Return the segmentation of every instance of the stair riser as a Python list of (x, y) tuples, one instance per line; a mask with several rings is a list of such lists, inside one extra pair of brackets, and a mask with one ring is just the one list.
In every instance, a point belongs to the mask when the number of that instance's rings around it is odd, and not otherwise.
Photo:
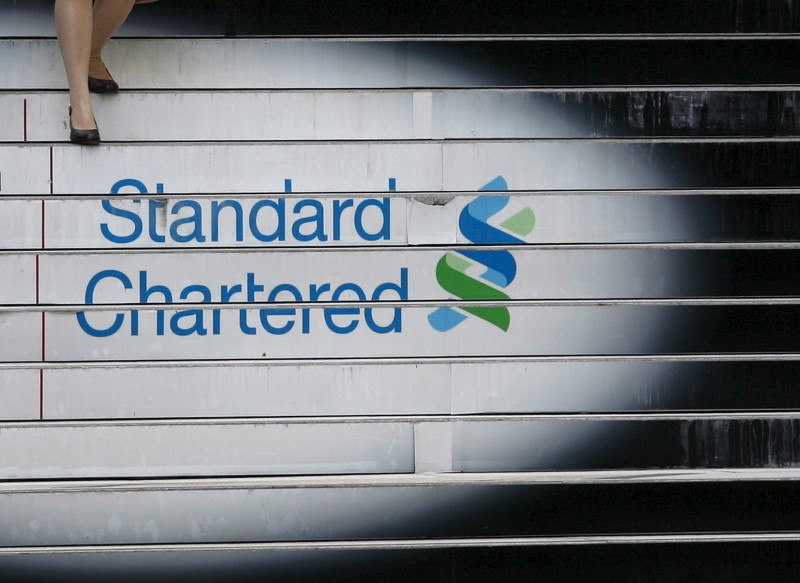
[[(686, 92), (545, 92), (522, 90), (465, 92), (455, 91), (361, 92), (200, 92), (172, 93), (122, 92), (119, 96), (95, 99), (95, 111), (105, 141), (304, 140), (470, 139), (481, 138), (558, 138), (618, 136), (730, 136), (799, 135), (800, 115), (794, 114), (800, 105), (796, 92), (748, 92), (744, 91)], [(65, 136), (67, 96), (53, 93), (17, 93), (0, 95), (0, 141), (63, 141)]]
[(800, 419), (674, 420), (596, 420), (586, 418), (569, 420), (525, 419), (418, 422), (409, 421), (307, 422), (170, 423), (12, 425), (1, 428), (0, 444), (7, 453), (0, 475), (5, 479), (109, 478), (365, 474), (427, 472), (481, 472), (648, 469), (653, 468), (724, 468), (793, 466), (800, 462)]
[[(347, 42), (301, 39), (119, 39), (110, 44), (104, 57), (120, 85), (129, 89), (269, 89), (416, 88), (509, 86), (700, 85), (799, 84), (800, 74), (794, 65), (800, 56), (800, 47), (792, 40), (738, 40), (555, 41), (518, 40), (504, 41), (354, 41)], [(0, 40), (0, 52), (11, 65), (0, 81), (0, 89), (65, 89), (66, 79), (56, 41), (48, 40)]]
[[(588, 355), (661, 354), (763, 352), (796, 352), (800, 345), (795, 332), (800, 312), (796, 305), (726, 306), (601, 306), (511, 307), (508, 333), (471, 313), (456, 330), (446, 333), (436, 331), (428, 319), (434, 308), (397, 308), (353, 309), (352, 315), (328, 314), (328, 320), (322, 309), (297, 310), (287, 315), (267, 314), (263, 316), (273, 327), (292, 328), (280, 336), (266, 330), (259, 310), (249, 310), (243, 323), (238, 309), (221, 312), (219, 335), (213, 334), (213, 310), (206, 310), (201, 318), (191, 310), (178, 313), (153, 309), (138, 313), (138, 335), (133, 335), (133, 318), (127, 310), (93, 311), (85, 316), (84, 329), (75, 314), (55, 313), (46, 315), (44, 359), (73, 361), (276, 358), (321, 358), (463, 356)], [(0, 349), (7, 362), (39, 361), (42, 357), (42, 316), (36, 312), (4, 315), (0, 332)], [(354, 330), (346, 335), (333, 331), (331, 322)], [(192, 329), (192, 336), (177, 335), (175, 330)], [(303, 333), (302, 322), (307, 319), (309, 333)], [(200, 336), (200, 325), (208, 332)]]
[(2, 432), (2, 449), (7, 452), (0, 474), (4, 479), (23, 478), (110, 477), (220, 475), (249, 475), (348, 474), (414, 472), (413, 425), (406, 423), (360, 423), (352, 424), (320, 423), (284, 425), (255, 423), (244, 425), (202, 425), (47, 427), (5, 427)]
[[(355, 211), (366, 199), (344, 196), (297, 195), (286, 202), (289, 219), (295, 219), (293, 210), (300, 201), (318, 200), (325, 218), (323, 231), (328, 234), (327, 240), (297, 241), (293, 239), (290, 223), (285, 239), (265, 242), (255, 237), (248, 225), (256, 198), (248, 197), (208, 198), (174, 195), (165, 201), (124, 202), (116, 196), (105, 204), (108, 208), (128, 210), (136, 215), (141, 224), (141, 235), (131, 238), (139, 223), (133, 217), (117, 218), (110, 215), (103, 202), (84, 200), (17, 201), (0, 199), (0, 242), (5, 249), (41, 249), (43, 241), (46, 249), (105, 249), (182, 247), (188, 251), (197, 247), (212, 249), (222, 246), (244, 245), (271, 249), (301, 245), (313, 247), (451, 244), (468, 243), (457, 227), (459, 214), (479, 195), (423, 194), (414, 197), (394, 196), (390, 193), (375, 193), (373, 199), (381, 202), (388, 195), (388, 239), (364, 240), (355, 228)], [(755, 192), (748, 194), (673, 194), (641, 195), (634, 193), (531, 195), (509, 192), (509, 209), (531, 208), (535, 215), (535, 229), (523, 238), (532, 244), (683, 243), (710, 243), (791, 242), (800, 239), (800, 198), (794, 194)], [(177, 241), (169, 234), (176, 220), (191, 212), (174, 208), (181, 201), (192, 201), (197, 204), (204, 241), (193, 239)], [(156, 234), (165, 236), (163, 242), (150, 235), (150, 208), (166, 223), (157, 222)], [(334, 220), (334, 201), (349, 208), (338, 222)], [(101, 224), (106, 224), (114, 237), (128, 242), (116, 242), (103, 235)], [(362, 218), (383, 209), (370, 202)], [(232, 207), (215, 214), (213, 203), (225, 203)], [(240, 241), (236, 234), (239, 207), (242, 211)], [(214, 220), (219, 224), (216, 241), (211, 237)], [(339, 223), (339, 240), (333, 240), (334, 223)], [(382, 220), (378, 218), (372, 230), (379, 233)], [(280, 196), (267, 194), (262, 197), (276, 201)], [(43, 210), (46, 232), (42, 237)], [(265, 209), (265, 218), (275, 212)], [(178, 232), (188, 231), (185, 225)]]
[(793, 361), (693, 362), (676, 357), (666, 362), (615, 360), (544, 362), (539, 361), (423, 364), (350, 364), (324, 365), (310, 361), (299, 365), (257, 366), (191, 366), (155, 368), (65, 369), (45, 370), (40, 378), (39, 370), (0, 370), (0, 389), (4, 396), (0, 409), (0, 419), (77, 419), (364, 415), (443, 415), (456, 414), (699, 410), (798, 409), (800, 396), (800, 363)]
[[(792, 531), (798, 517), (798, 488), (793, 484), (758, 483), (489, 486), (317, 488), (283, 488), (160, 491), (72, 492), (37, 494), (4, 494), (0, 501), (0, 517), (6, 526), (0, 534), (1, 546), (205, 543), (233, 543), (295, 541), (376, 540), (383, 539), (536, 536), (607, 535), (635, 532), (660, 533), (692, 532), (703, 527), (718, 533), (752, 530)], [(751, 505), (751, 513), (735, 516), (729, 512), (730, 505)], [(607, 519), (599, 522), (596, 515), (601, 506)], [(782, 500), (780, 505), (769, 503), (770, 498)]]
[[(516, 274), (505, 284), (482, 278), (487, 265), (469, 257), (469, 246), (459, 251), (419, 249), (360, 252), (355, 250), (296, 253), (276, 250), (256, 253), (170, 254), (46, 255), (37, 260), (34, 255), (0, 256), (0, 268), (11, 276), (0, 282), (0, 303), (21, 305), (44, 304), (142, 304), (198, 302), (236, 303), (344, 301), (433, 301), (455, 296), (465, 300), (589, 300), (710, 298), (794, 297), (800, 292), (800, 250), (631, 250), (614, 248), (599, 250), (515, 250), (511, 247), (510, 261), (516, 265)], [(461, 260), (469, 263), (467, 277), (477, 282), (495, 283), (472, 291), (450, 292), (441, 273), (445, 256), (449, 262)], [(287, 283), (304, 292), (300, 298), (290, 291), (272, 292), (278, 285)], [(199, 290), (182, 297), (183, 291), (193, 284), (207, 288), (208, 298)], [(355, 284), (364, 292), (363, 297), (352, 289), (338, 288), (345, 283)], [(243, 286), (239, 292), (222, 293), (223, 285), (231, 289), (236, 285)], [(505, 251), (494, 251), (482, 260), (499, 255), (508, 258)], [(508, 298), (497, 297), (496, 290), (503, 290)], [(381, 284), (393, 284), (379, 291)], [(319, 291), (309, 291), (314, 284)]]
[[(397, 191), (475, 191), (499, 175), (504, 177), (510, 190), (543, 189), (618, 189), (748, 187), (794, 187), (800, 168), (800, 142), (664, 143), (617, 142), (515, 142), (493, 141), (475, 143), (281, 144), (106, 146), (90, 149), (74, 146), (52, 148), (53, 165), (50, 161), (51, 149), (45, 146), (16, 146), (0, 148), (3, 194), (49, 194), (51, 187), (56, 194), (105, 194), (122, 179), (133, 179), (143, 183), (145, 191), (155, 193), (160, 182), (168, 192), (224, 193), (228, 192), (283, 193), (289, 178), (294, 192), (350, 193), (354, 192), (387, 193), (391, 177), (396, 179)], [(128, 195), (142, 192), (139, 187), (121, 191)]]

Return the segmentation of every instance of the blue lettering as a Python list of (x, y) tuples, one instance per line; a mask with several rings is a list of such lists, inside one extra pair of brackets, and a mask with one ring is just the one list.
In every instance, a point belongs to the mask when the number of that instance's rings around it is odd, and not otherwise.
[[(280, 199), (276, 201), (272, 200), (261, 200), (255, 203), (250, 211), (249, 224), (251, 232), (256, 239), (263, 242), (284, 241), (286, 237), (285, 232), (285, 199)], [(261, 209), (266, 207), (272, 208), (275, 212), (277, 223), (274, 231), (268, 234), (264, 233), (259, 229), (258, 220)]]
[(234, 210), (235, 218), (236, 242), (242, 242), (244, 238), (243, 232), (244, 228), (243, 223), (243, 210), (241, 205), (238, 201), (228, 200), (220, 202), (212, 200), (211, 207), (212, 216), (211, 221), (211, 240), (215, 242), (219, 241), (219, 218), (221, 210), (225, 208), (230, 208)]
[(166, 203), (150, 199), (148, 203), (149, 233), (150, 238), (153, 242), (162, 243), (166, 240), (165, 236), (157, 232), (157, 210), (165, 208)]
[[(281, 309), (271, 308), (260, 310), (260, 316), (261, 322), (266, 331), (272, 334), (281, 335), (288, 333), (294, 326), (295, 322), (290, 320), (281, 327), (277, 327), (270, 323), (268, 318), (272, 316), (293, 316), (297, 313), (295, 309)], [(279, 294), (285, 292), (291, 295), (293, 301), (302, 301), (302, 296), (297, 288), (289, 284), (281, 284), (272, 289), (268, 297), (268, 302), (272, 303), (278, 301)]]
[(132, 225), (132, 229), (130, 235), (115, 235), (107, 223), (101, 223), (100, 226), (101, 233), (105, 239), (114, 243), (123, 244), (131, 243), (136, 240), (141, 236), (143, 227), (141, 220), (137, 213), (119, 208), (115, 207), (111, 200), (105, 199), (102, 202), (102, 206), (105, 212), (113, 216), (116, 216), (130, 221)]
[[(239, 284), (230, 287), (226, 285), (223, 285), (221, 291), (221, 303), (229, 303), (235, 294), (241, 293), (243, 287)], [(220, 310), (214, 310), (213, 332), (216, 335), (220, 334)], [(244, 323), (246, 326), (245, 318), (246, 310), (240, 310), (240, 328)]]
[[(173, 302), (173, 297), (171, 291), (166, 286), (160, 285), (156, 285), (148, 287), (146, 271), (140, 271), (139, 278), (139, 303), (144, 304), (148, 303), (153, 294), (161, 294), (164, 298), (162, 303), (169, 304)], [(165, 315), (163, 310), (156, 310), (157, 325), (156, 327), (158, 336), (163, 336), (165, 331)]]
[[(88, 305), (94, 305), (94, 295), (97, 285), (105, 279), (115, 279), (121, 283), (125, 289), (132, 289), (132, 283), (128, 277), (122, 272), (115, 270), (104, 270), (92, 277), (88, 284), (86, 289), (84, 303)], [(107, 337), (116, 333), (120, 328), (124, 321), (124, 314), (115, 314), (113, 325), (105, 329), (99, 329), (94, 327), (89, 324), (84, 312), (78, 312), (77, 317), (78, 323), (82, 330), (91, 336), (96, 337)]]
[[(354, 307), (348, 308), (328, 308), (324, 309), (324, 317), (326, 324), (331, 331), (338, 334), (347, 334), (352, 332), (357, 328), (359, 321), (357, 317), (360, 312), (360, 308)], [(354, 293), (359, 300), (363, 301), (367, 298), (364, 292), (359, 286), (354, 283), (344, 283), (334, 290), (332, 296), (332, 301), (339, 301), (344, 293), (349, 291)], [(332, 321), (334, 316), (356, 316), (348, 324), (342, 325), (338, 325)]]
[[(117, 235), (112, 232), (110, 226), (106, 223), (101, 223), (100, 227), (102, 236), (112, 242), (122, 244), (131, 243), (141, 236), (143, 228), (141, 218), (134, 212), (115, 207), (110, 200), (102, 200), (102, 207), (107, 214), (122, 218), (131, 222), (132, 228), (130, 235)], [(136, 189), (140, 194), (147, 194), (147, 187), (141, 182), (134, 179), (124, 179), (117, 182), (111, 187), (111, 194), (118, 195), (123, 188), (132, 187)], [(135, 203), (139, 203), (139, 200), (134, 200)]]
[[(377, 323), (373, 316), (373, 308), (365, 308), (365, 320), (370, 330), (379, 334), (384, 334), (392, 332), (398, 333), (402, 332), (402, 309), (396, 306), (393, 310), (393, 317), (389, 324), (382, 326)], [(408, 268), (401, 268), (400, 273), (400, 283), (396, 284), (389, 282), (379, 285), (374, 292), (372, 296), (372, 301), (378, 301), (382, 299), (384, 292), (395, 292), (399, 300), (408, 300)]]
[(352, 208), (355, 202), (351, 199), (342, 201), (340, 200), (333, 200), (333, 240), (337, 241), (341, 240), (341, 217), (344, 210), (348, 208)]
[[(360, 237), (366, 241), (389, 240), (390, 236), (390, 217), (391, 201), (387, 196), (380, 200), (374, 199), (367, 199), (359, 203), (355, 211), (354, 223), (357, 232)], [(365, 230), (363, 223), (364, 219), (363, 215), (369, 207), (375, 207), (379, 210), (382, 221), (381, 227), (374, 233), (370, 233)]]
[[(324, 216), (324, 209), (321, 203), (317, 200), (302, 200), (297, 203), (293, 210), (293, 214), (300, 214), (303, 209), (308, 207), (313, 209), (314, 213), (312, 216), (298, 218), (292, 225), (292, 233), (295, 240), (303, 242), (307, 242), (316, 239), (320, 241), (327, 241), (328, 237), (325, 233)], [(315, 229), (310, 234), (302, 234), (301, 229), (302, 225), (316, 223)]]
[[(310, 285), (310, 297), (309, 299), (311, 302), (320, 301), (322, 294), (330, 292), (331, 288), (330, 284), (325, 284), (320, 285), (314, 284)], [(304, 308), (301, 310), (302, 316), (302, 329), (304, 333), (309, 333), (310, 329), (310, 308)]]
[[(255, 284), (255, 275), (252, 273), (247, 273), (247, 284), (246, 300), (248, 303), (252, 303), (256, 302), (255, 293), (264, 291), (264, 286)], [(257, 328), (250, 326), (247, 321), (247, 310), (241, 310), (240, 315), (240, 327), (245, 334), (254, 335), (257, 333)]]
[[(200, 309), (194, 309), (177, 312), (170, 320), (170, 328), (175, 335), (180, 336), (188, 336), (193, 334), (197, 334), (203, 336), (207, 335), (207, 330), (204, 326), (204, 312)], [(202, 297), (202, 303), (210, 303), (212, 300), (210, 291), (207, 287), (200, 285), (189, 285), (180, 293), (180, 299), (188, 300), (191, 293), (199, 293)], [(181, 327), (180, 320), (186, 318), (194, 318), (194, 323), (186, 328)]]
[[(202, 232), (202, 220), (203, 212), (199, 203), (193, 200), (179, 201), (172, 207), (171, 214), (175, 215), (179, 214), (182, 209), (186, 208), (191, 209), (192, 213), (190, 216), (177, 219), (170, 226), (170, 237), (174, 242), (185, 243), (192, 241), (205, 242), (206, 239)], [(184, 225), (191, 225), (193, 228), (189, 234), (182, 235), (177, 231)]]

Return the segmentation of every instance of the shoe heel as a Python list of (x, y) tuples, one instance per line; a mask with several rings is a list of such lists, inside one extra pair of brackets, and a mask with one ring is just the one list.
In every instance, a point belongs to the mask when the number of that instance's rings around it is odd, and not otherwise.
[(109, 78), (110, 79), (102, 79), (89, 76), (88, 79), (88, 88), (91, 93), (100, 94), (115, 94), (119, 92), (119, 86), (113, 79), (108, 71), (107, 67), (103, 64), (105, 71)]
[(87, 130), (75, 129), (72, 124), (72, 110), (70, 105), (68, 111), (69, 116), (70, 134), (70, 142), (77, 144), (93, 146), (101, 144), (99, 129), (96, 128)]

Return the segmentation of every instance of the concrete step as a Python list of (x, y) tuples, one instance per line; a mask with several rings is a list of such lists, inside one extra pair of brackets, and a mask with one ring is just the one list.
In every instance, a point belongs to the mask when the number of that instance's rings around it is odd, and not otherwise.
[[(556, 356), (726, 354), (775, 353), (799, 351), (800, 343), (793, 331), (800, 313), (795, 299), (767, 298), (738, 303), (703, 300), (598, 300), (557, 302), (553, 305), (512, 300), (470, 311), (456, 309), (465, 302), (443, 300), (424, 307), (360, 307), (350, 304), (312, 308), (312, 303), (282, 305), (278, 308), (260, 304), (246, 311), (244, 303), (227, 310), (213, 308), (177, 310), (169, 306), (144, 309), (129, 304), (102, 306), (69, 305), (62, 311), (43, 307), (23, 308), (20, 313), (4, 308), (0, 344), (5, 362), (119, 361), (138, 360), (153, 361), (278, 358), (385, 358), (526, 356)], [(449, 335), (440, 331), (458, 326), (458, 331)]]
[[(682, 42), (671, 39), (588, 39), (531, 38), (470, 40), (382, 39), (119, 39), (108, 45), (106, 61), (117, 81), (126, 89), (329, 89), (514, 87), (525, 86), (637, 86), (672, 85), (677, 87), (720, 85), (800, 85), (800, 73), (794, 65), (800, 56), (800, 46), (791, 36), (763, 38), (701, 39)], [(51, 39), (0, 39), (0, 53), (9, 64), (0, 76), (0, 90), (34, 90), (66, 88), (65, 75), (56, 41)]]
[[(621, 137), (654, 136), (736, 136), (797, 135), (800, 131), (800, 116), (794, 116), (799, 93), (792, 86), (779, 90), (752, 91), (745, 88), (698, 91), (618, 91), (574, 89), (570, 91), (531, 89), (485, 90), (299, 91), (125, 91), (117, 96), (97, 99), (95, 108), (105, 141), (197, 141), (451, 139)], [(65, 134), (67, 96), (58, 92), (12, 92), (0, 94), (0, 141), (62, 142)]]
[[(36, 545), (54, 546), (243, 543), (305, 541), (328, 542), (396, 540), (463, 540), (491, 537), (569, 537), (579, 532), (586, 536), (687, 535), (702, 529), (719, 534), (765, 531), (793, 533), (797, 518), (798, 473), (795, 469), (689, 470), (536, 473), (389, 475), (330, 477), (51, 482), (4, 483), (0, 500), (0, 514), (6, 527), (0, 533), (0, 555), (6, 555), (12, 548)], [(753, 510), (743, 516), (725, 510), (749, 500)], [(614, 518), (600, 523), (594, 515), (600, 505)]]
[(528, 140), (437, 141), (385, 142), (216, 143), (106, 144), (90, 149), (69, 145), (9, 145), (0, 147), (1, 195), (102, 194), (116, 190), (125, 194), (157, 193), (161, 183), (165, 192), (192, 193), (286, 193), (385, 193), (391, 190), (450, 192), (477, 191), (501, 175), (506, 190), (589, 190), (699, 188), (755, 188), (796, 187), (800, 173), (800, 142), (797, 138), (725, 139), (680, 138), (676, 139)]
[[(438, 248), (363, 250), (353, 249), (329, 250), (208, 251), (201, 253), (95, 253), (83, 251), (49, 255), (1, 255), (0, 264), (15, 277), (0, 282), (0, 301), (10, 310), (12, 305), (36, 308), (37, 300), (53, 313), (61, 306), (102, 304), (161, 305), (185, 308), (188, 302), (224, 308), (226, 304), (264, 305), (268, 302), (283, 302), (287, 305), (323, 303), (327, 308), (339, 302), (399, 306), (441, 301), (448, 299), (437, 279), (445, 261), (473, 261), (472, 270), (479, 273), (491, 264), (491, 254), (506, 256), (504, 251), (487, 251), (487, 257), (475, 256), (470, 245), (449, 250)], [(496, 295), (495, 290), (506, 290), (518, 304), (560, 305), (595, 300), (679, 300), (699, 304), (705, 299), (710, 303), (749, 303), (755, 298), (789, 299), (800, 295), (800, 246), (788, 249), (783, 245), (777, 249), (633, 249), (617, 246), (597, 249), (529, 248), (513, 249), (514, 277), (474, 291), (465, 300), (510, 300)], [(363, 273), (358, 290), (343, 284), (359, 272)], [(241, 286), (240, 291), (220, 292), (236, 284)], [(204, 291), (190, 289), (191, 285), (205, 287)], [(288, 281), (293, 289), (277, 286)], [(751, 276), (742, 282), (741, 273)], [(707, 277), (713, 268), (714, 278)]]
[(414, 426), (407, 422), (365, 422), (347, 423), (331, 419), (327, 423), (314, 421), (281, 423), (259, 420), (242, 421), (212, 421), (199, 423), (174, 421), (118, 424), (100, 423), (26, 423), (2, 426), (3, 449), (10, 448), (18, 453), (4, 456), (3, 479), (44, 478), (245, 475), (280, 475), (414, 472)]
[(796, 446), (800, 423), (797, 413), (747, 413), (729, 413), (532, 415), (371, 417), (263, 418), (184, 420), (165, 420), (6, 422), (0, 424), (0, 444), (5, 452), (0, 475), (3, 480), (154, 478), (187, 477), (364, 474), (431, 472), (480, 472), (713, 468), (774, 467), (796, 465), (800, 456)]
[[(133, 190), (148, 190), (148, 185), (118, 187), (118, 194), (104, 201), (82, 195), (25, 195), (30, 198), (0, 197), (0, 261), (10, 266), (30, 260), (8, 258), (17, 251), (35, 249), (68, 253), (70, 249), (101, 250), (149, 249), (167, 251), (228, 248), (271, 249), (288, 247), (314, 250), (358, 246), (362, 248), (469, 244), (458, 227), (458, 218), (476, 198), (476, 192), (379, 192), (361, 195), (326, 193), (279, 195), (275, 193), (208, 195), (172, 193), (129, 194), (128, 200), (119, 196)], [(553, 192), (507, 191), (508, 205), (505, 219), (528, 208), (534, 213), (535, 227), (522, 238), (530, 245), (594, 245), (598, 250), (613, 244), (670, 246), (678, 249), (683, 244), (705, 244), (707, 248), (768, 249), (799, 240), (796, 217), (800, 217), (800, 198), (797, 189), (669, 190), (641, 191), (563, 191)], [(311, 215), (311, 204), (322, 210), (323, 226), (319, 237), (299, 241), (291, 229), (298, 216)], [(192, 228), (175, 223), (188, 216), (196, 216), (203, 239), (185, 236)], [(263, 237), (277, 229), (277, 214), (286, 225), (286, 237)], [(250, 224), (250, 216), (263, 220), (257, 237)], [(269, 200), (272, 207), (256, 206), (259, 200)], [(9, 292), (0, 284), (0, 299)], [(388, 224), (388, 232), (383, 232), (383, 220)], [(305, 227), (299, 232), (307, 234), (311, 227)]]
[(220, 361), (189, 360), (165, 363), (51, 363), (5, 364), (0, 367), (0, 387), (4, 396), (0, 408), (0, 420), (39, 420), (170, 418), (271, 416), (292, 417), (382, 415), (514, 414), (587, 412), (798, 410), (800, 358), (795, 355), (718, 355), (680, 355), (653, 357), (544, 358), (531, 356), (469, 359), (464, 357), (412, 359), (393, 358), (369, 360), (350, 358), (322, 362), (309, 358), (285, 361), (271, 359)]

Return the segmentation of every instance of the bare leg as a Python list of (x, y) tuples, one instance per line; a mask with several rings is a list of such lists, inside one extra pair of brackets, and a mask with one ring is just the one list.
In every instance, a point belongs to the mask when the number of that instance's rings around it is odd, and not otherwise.
[(96, 127), (93, 115), (90, 95), (87, 81), (92, 32), (92, 0), (55, 0), (55, 16), (57, 35), (68, 79), (72, 112), (72, 123), (76, 129), (92, 129)]
[(93, 9), (94, 16), (89, 71), (90, 76), (100, 79), (111, 79), (101, 57), (102, 50), (107, 42), (127, 18), (134, 4), (134, 0), (96, 0)]

